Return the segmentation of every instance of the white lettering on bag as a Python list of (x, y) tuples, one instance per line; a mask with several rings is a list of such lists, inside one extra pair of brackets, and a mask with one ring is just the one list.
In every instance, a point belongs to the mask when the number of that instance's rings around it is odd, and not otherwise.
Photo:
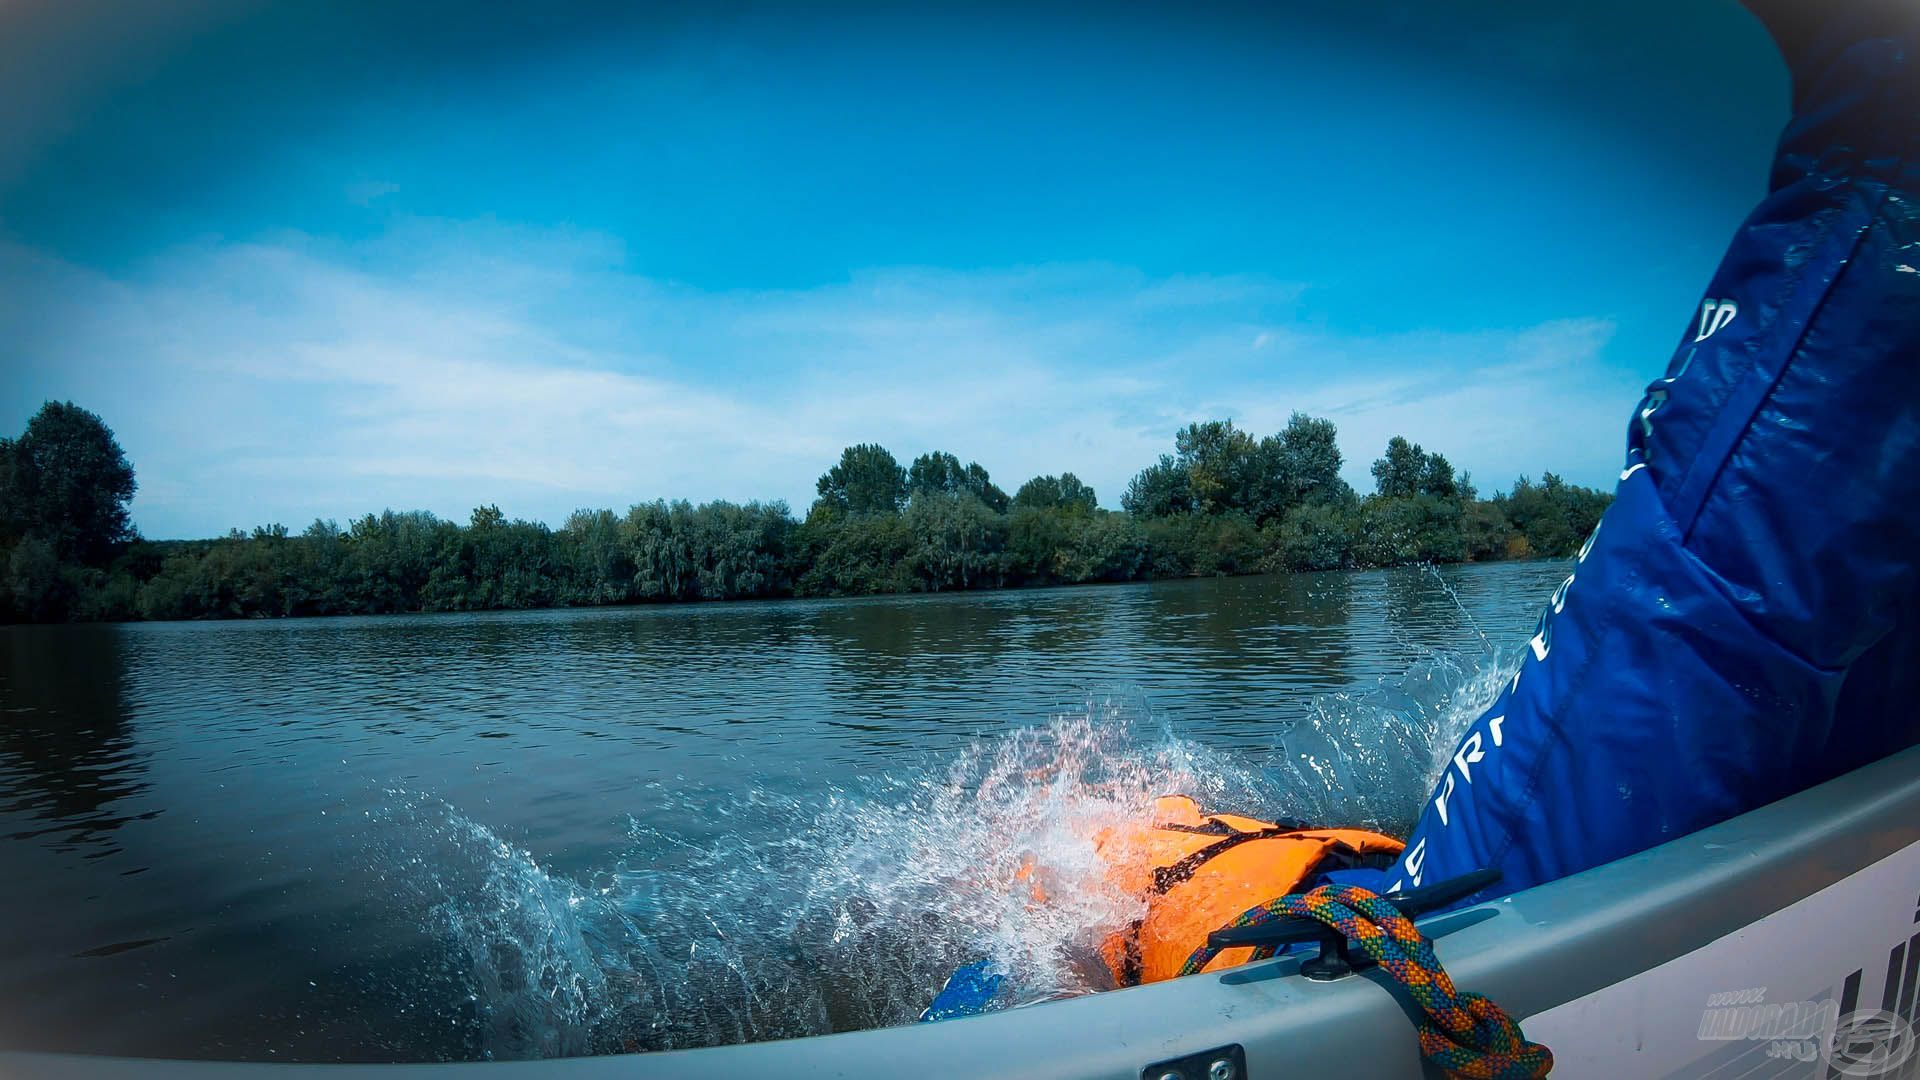
[[(1493, 748), (1503, 747), (1505, 713), (1486, 717), (1486, 737), (1479, 730), (1471, 730), (1462, 738), (1443, 775), (1432, 804), (1441, 828), (1451, 826), (1450, 801), (1460, 784), (1473, 785), (1474, 767), (1486, 760), (1491, 752), (1486, 745), (1489, 738)], [(1561, 582), (1552, 595), (1541, 617), (1539, 629), (1529, 643), (1534, 662), (1544, 662), (1551, 653), (1551, 636), (1554, 616), (1563, 611), (1576, 581), (1579, 566), (1586, 561), (1604, 524), (1604, 516), (1582, 543), (1575, 560), (1576, 571)], [(1404, 854), (1402, 864), (1414, 886), (1420, 885), (1425, 843), (1424, 838)], [(1527, 665), (1525, 661), (1516, 672), (1508, 693), (1516, 692)], [(1397, 890), (1402, 883), (1397, 880), (1390, 891)]]
[(1704, 341), (1731, 323), (1739, 311), (1739, 306), (1734, 300), (1706, 299), (1702, 306), (1696, 342)]

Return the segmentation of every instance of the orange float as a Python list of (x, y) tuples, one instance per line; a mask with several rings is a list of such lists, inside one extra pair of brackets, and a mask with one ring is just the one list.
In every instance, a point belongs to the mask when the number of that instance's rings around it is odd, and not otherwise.
[[(1173, 978), (1194, 950), (1203, 945), (1208, 935), (1251, 908), (1300, 889), (1315, 873), (1358, 867), (1385, 868), (1401, 853), (1402, 841), (1360, 829), (1306, 829), (1232, 814), (1204, 814), (1192, 798), (1178, 794), (1157, 799), (1152, 824), (1107, 829), (1094, 839), (1116, 887), (1147, 899), (1146, 916), (1102, 942), (1101, 955), (1121, 987)], [(1221, 951), (1203, 970), (1214, 971), (1245, 963), (1252, 955), (1249, 947)]]

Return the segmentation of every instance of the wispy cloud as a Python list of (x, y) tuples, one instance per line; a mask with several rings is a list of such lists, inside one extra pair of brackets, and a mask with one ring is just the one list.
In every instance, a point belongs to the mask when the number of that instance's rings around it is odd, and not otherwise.
[(1356, 484), (1390, 433), (1419, 439), (1490, 482), (1549, 466), (1597, 482), (1610, 464), (1633, 380), (1597, 363), (1613, 329), (1605, 319), (1574, 317), (1476, 333), (1349, 334), (1302, 328), (1312, 294), (1297, 284), (1254, 277), (1153, 278), (1119, 266), (1047, 266), (978, 273), (901, 267), (810, 290), (702, 292), (625, 274), (619, 245), (606, 239), (427, 221), (394, 232), (377, 258), (295, 237), (176, 250), (125, 275), (109, 276), (6, 248), (0, 259), (0, 358), (13, 370), (6, 408), (15, 425), (45, 397), (69, 397), (100, 410), (120, 433), (141, 476), (135, 518), (152, 536), (208, 534), (232, 526), (416, 506), (455, 516), (482, 502), (553, 521), (571, 509), (663, 497), (785, 498), (803, 509), (816, 476), (849, 442), (880, 441), (904, 458), (933, 447), (980, 460), (1008, 487), (1037, 472), (1076, 471), (1115, 506), (1126, 481), (1189, 419), (1227, 415), (1257, 431), (1275, 430), (1295, 408), (1335, 417)]

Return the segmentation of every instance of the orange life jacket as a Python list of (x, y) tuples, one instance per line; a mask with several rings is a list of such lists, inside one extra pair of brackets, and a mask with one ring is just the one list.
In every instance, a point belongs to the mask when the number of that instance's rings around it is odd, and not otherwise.
[[(1153, 824), (1106, 830), (1094, 840), (1116, 887), (1147, 898), (1148, 914), (1127, 929), (1110, 936), (1101, 946), (1101, 955), (1121, 986), (1171, 979), (1209, 935), (1249, 909), (1296, 890), (1316, 872), (1360, 866), (1385, 867), (1402, 851), (1403, 843), (1388, 836), (1357, 829), (1303, 829), (1230, 814), (1204, 815), (1189, 796), (1169, 796), (1158, 799)], [(1203, 970), (1215, 971), (1247, 962), (1253, 950), (1245, 947), (1221, 951)]]

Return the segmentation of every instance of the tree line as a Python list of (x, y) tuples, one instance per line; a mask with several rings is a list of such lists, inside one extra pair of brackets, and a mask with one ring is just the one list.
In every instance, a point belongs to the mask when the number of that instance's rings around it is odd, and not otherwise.
[(1296, 413), (1279, 433), (1257, 438), (1226, 420), (1191, 423), (1176, 434), (1173, 449), (1132, 478), (1116, 511), (1101, 509), (1094, 490), (1071, 473), (1033, 477), (1008, 495), (981, 466), (937, 450), (902, 464), (874, 443), (849, 447), (819, 479), (809, 512), (797, 520), (784, 502), (646, 502), (626, 510), (582, 509), (558, 526), (509, 518), (496, 506), (478, 507), (464, 525), (421, 511), (370, 513), (345, 525), (320, 519), (296, 534), (276, 523), (201, 541), (148, 541), (137, 536), (126, 509), (136, 489), (133, 469), (104, 421), (72, 403), (48, 402), (17, 439), (0, 439), (0, 612), (13, 621), (172, 619), (485, 610), (798, 596), (834, 596), (1122, 581), (1569, 555), (1593, 528), (1612, 496), (1547, 474), (1486, 498), (1442, 456), (1395, 436), (1372, 467), (1375, 491), (1363, 496), (1339, 477), (1342, 461), (1332, 421)]

